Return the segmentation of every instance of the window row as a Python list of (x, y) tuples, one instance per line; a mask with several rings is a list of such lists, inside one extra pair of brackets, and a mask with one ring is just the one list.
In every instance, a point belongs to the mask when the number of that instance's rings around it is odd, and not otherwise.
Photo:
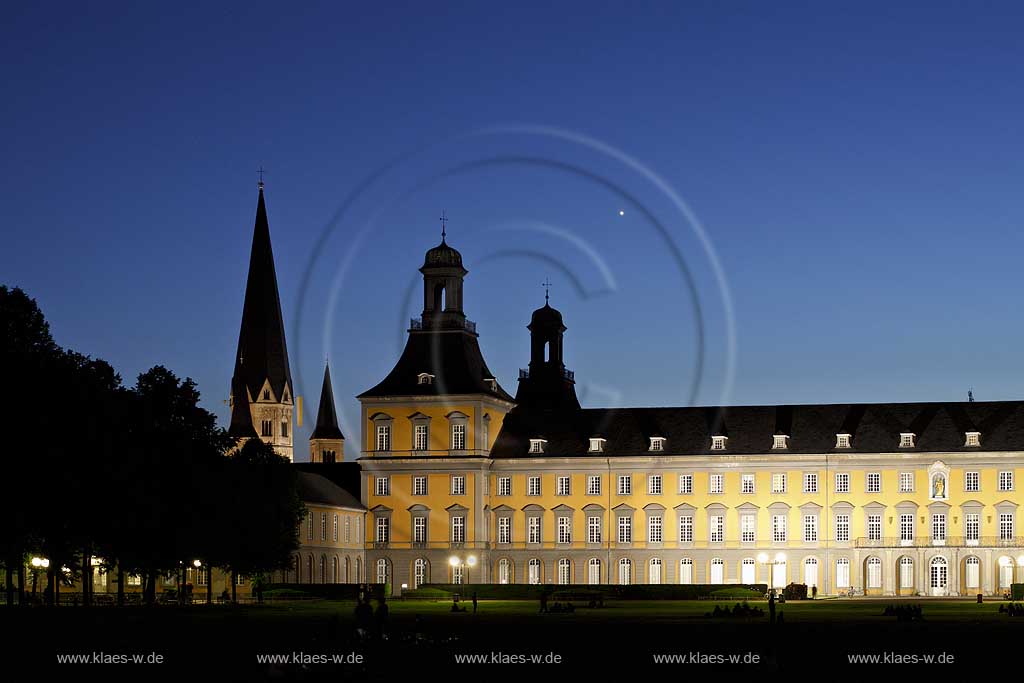
[(306, 532), (305, 536), (307, 541), (312, 541), (317, 538), (322, 542), (328, 541), (328, 536), (332, 542), (361, 543), (361, 516), (349, 515), (340, 516), (336, 512), (329, 517), (327, 512), (321, 512), (316, 514), (312, 511), (307, 511), (305, 522)]
[[(410, 416), (411, 426), (411, 439), (407, 447), (400, 446), (396, 448), (393, 442), (393, 419), (388, 415), (379, 413), (371, 417), (374, 423), (373, 440), (374, 451), (386, 452), (397, 450), (427, 451), (431, 449), (431, 418), (420, 413)], [(468, 450), (468, 431), (469, 415), (456, 411), (447, 415), (448, 427), (447, 450)], [(484, 415), (481, 427), (483, 444), (489, 444), (489, 416)]]

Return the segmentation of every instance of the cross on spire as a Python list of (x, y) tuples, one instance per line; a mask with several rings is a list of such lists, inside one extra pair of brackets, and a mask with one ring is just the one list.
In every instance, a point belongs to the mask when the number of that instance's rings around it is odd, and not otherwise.
[(263, 181), (264, 171), (262, 164), (258, 169), (258, 187), (263, 190), (264, 184), (264, 179)]
[(445, 210), (442, 210), (442, 214), (439, 220), (442, 225), (442, 241), (444, 241), (446, 237), (446, 224), (448, 219)]
[(545, 289), (545, 303), (547, 306), (549, 299), (549, 293), (551, 285), (550, 278), (546, 278), (542, 285)]

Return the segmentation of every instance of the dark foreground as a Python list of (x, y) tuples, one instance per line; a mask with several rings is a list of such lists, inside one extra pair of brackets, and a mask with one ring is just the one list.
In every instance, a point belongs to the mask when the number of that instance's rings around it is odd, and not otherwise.
[[(881, 613), (892, 601), (832, 600), (780, 605), (783, 622), (770, 626), (765, 602), (751, 603), (765, 611), (765, 616), (707, 618), (704, 613), (725, 602), (618, 602), (599, 609), (581, 608), (572, 613), (538, 614), (537, 604), (525, 602), (480, 602), (478, 612), (450, 613), (450, 603), (393, 601), (380, 638), (372, 628), (365, 638), (357, 632), (352, 602), (300, 602), (255, 606), (16, 609), (0, 608), (5, 658), (18, 671), (94, 679), (160, 680), (188, 676), (193, 680), (385, 680), (407, 673), (429, 680), (520, 676), (541, 680), (617, 672), (658, 672), (674, 680), (691, 675), (795, 674), (846, 668), (859, 677), (914, 672), (942, 679), (978, 671), (1005, 670), (1018, 660), (1024, 640), (1024, 618), (998, 613), (1000, 602), (910, 601), (922, 606), (921, 620), (905, 621)], [(878, 663), (854, 663), (856, 659), (876, 658)], [(74, 656), (87, 661), (58, 663)]]

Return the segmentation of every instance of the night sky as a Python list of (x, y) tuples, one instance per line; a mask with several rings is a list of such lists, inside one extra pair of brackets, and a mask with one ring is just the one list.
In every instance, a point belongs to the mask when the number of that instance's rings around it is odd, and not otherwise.
[[(346, 437), (358, 436), (358, 394), (384, 377), (398, 358), (408, 320), (421, 309), (417, 268), (440, 237), (438, 216), (447, 210), (449, 239), (467, 265), (465, 311), (478, 325), (485, 358), (508, 392), (528, 358), (527, 322), (551, 278), (551, 301), (567, 319), (566, 356), (585, 406), (944, 400), (1022, 398), (1021, 254), (1024, 250), (1024, 11), (1019, 4), (735, 3), (568, 4), (392, 3), (248, 4), (211, 8), (183, 3), (6, 6), (0, 33), (3, 82), (0, 283), (21, 286), (39, 301), (60, 344), (109, 360), (129, 383), (157, 362), (197, 381), (206, 405), (225, 422), (256, 201), (257, 167), (265, 166), (267, 201), (296, 391), (314, 409), (328, 354)], [(311, 416), (307, 413), (295, 453), (303, 460)]]

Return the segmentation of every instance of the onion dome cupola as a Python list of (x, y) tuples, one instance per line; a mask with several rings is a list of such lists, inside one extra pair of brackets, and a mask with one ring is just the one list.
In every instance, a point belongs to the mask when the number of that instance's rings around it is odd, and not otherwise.
[(579, 410), (580, 406), (575, 390), (574, 373), (565, 367), (563, 353), (563, 339), (566, 329), (561, 312), (549, 305), (546, 295), (545, 305), (533, 312), (528, 328), (531, 336), (531, 355), (528, 369), (521, 369), (516, 401), (519, 406), (528, 409), (551, 410)]
[(462, 327), (465, 323), (465, 314), (463, 308), (463, 281), (468, 272), (463, 266), (461, 254), (447, 243), (444, 235), (441, 243), (426, 252), (423, 266), (419, 269), (424, 279), (424, 300), (422, 320), (424, 326), (439, 328)]

